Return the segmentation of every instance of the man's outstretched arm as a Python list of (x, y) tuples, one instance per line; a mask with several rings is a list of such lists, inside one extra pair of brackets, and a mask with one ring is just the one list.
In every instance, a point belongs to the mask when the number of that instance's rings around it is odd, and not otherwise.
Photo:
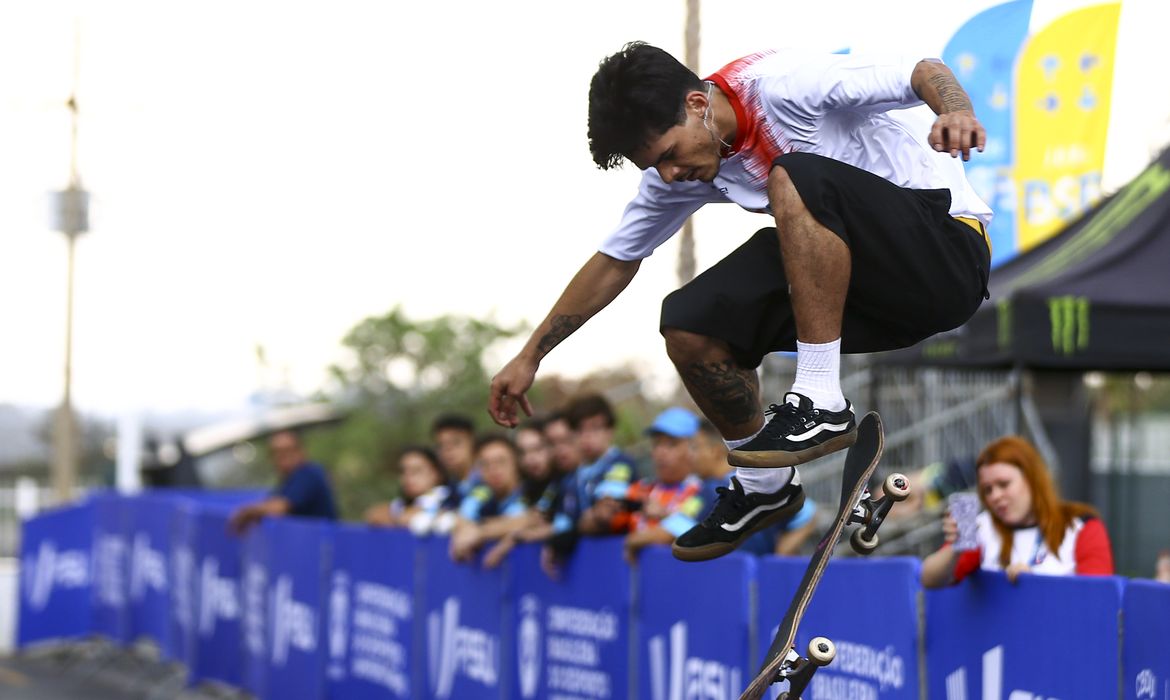
[(533, 411), (525, 394), (532, 384), (540, 361), (556, 346), (617, 297), (626, 287), (638, 271), (641, 260), (622, 261), (599, 252), (594, 254), (573, 277), (542, 323), (536, 328), (523, 348), (492, 380), (488, 411), (494, 421), (501, 426), (514, 427), (518, 424), (518, 407), (529, 416)]
[(938, 116), (931, 131), (929, 142), (935, 150), (948, 152), (954, 157), (961, 155), (964, 161), (969, 160), (971, 149), (983, 150), (986, 142), (986, 132), (975, 116), (972, 102), (949, 68), (940, 62), (932, 61), (919, 61), (911, 75), (911, 85), (915, 92)]

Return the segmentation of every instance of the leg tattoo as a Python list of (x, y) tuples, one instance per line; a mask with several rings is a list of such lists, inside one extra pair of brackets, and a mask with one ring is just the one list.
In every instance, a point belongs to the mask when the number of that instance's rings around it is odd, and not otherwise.
[(759, 380), (756, 371), (739, 368), (731, 359), (714, 362), (696, 362), (688, 365), (682, 375), (683, 381), (694, 400), (726, 437), (752, 427), (761, 415), (759, 405)]

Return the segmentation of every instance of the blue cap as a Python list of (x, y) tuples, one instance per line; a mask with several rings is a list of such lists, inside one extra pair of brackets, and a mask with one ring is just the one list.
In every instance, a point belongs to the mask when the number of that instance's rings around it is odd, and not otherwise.
[(661, 434), (676, 438), (691, 438), (698, 432), (700, 423), (699, 419), (693, 412), (681, 407), (671, 407), (659, 414), (645, 432), (650, 435)]

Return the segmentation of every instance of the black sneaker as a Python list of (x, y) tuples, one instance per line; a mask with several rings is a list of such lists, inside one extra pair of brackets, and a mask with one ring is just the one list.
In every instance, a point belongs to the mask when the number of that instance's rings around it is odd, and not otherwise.
[(703, 561), (720, 557), (734, 550), (756, 532), (794, 517), (804, 505), (805, 497), (798, 474), (794, 474), (792, 480), (779, 491), (772, 493), (746, 493), (736, 477), (731, 477), (729, 487), (717, 487), (718, 500), (704, 520), (677, 538), (671, 546), (674, 557), (684, 561)]
[[(787, 392), (784, 403), (771, 405), (766, 412), (773, 415), (758, 436), (729, 453), (728, 461), (731, 465), (746, 467), (782, 467), (799, 465), (835, 451), (850, 447), (856, 440), (856, 423), (852, 405), (847, 401), (844, 410), (834, 412), (814, 408), (811, 400), (797, 392)], [(786, 400), (790, 395), (798, 398), (797, 406)]]

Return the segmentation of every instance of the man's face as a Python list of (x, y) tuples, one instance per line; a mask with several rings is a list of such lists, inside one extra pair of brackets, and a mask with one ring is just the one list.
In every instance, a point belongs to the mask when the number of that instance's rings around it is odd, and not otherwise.
[(686, 438), (678, 438), (662, 434), (653, 434), (651, 456), (656, 476), (659, 481), (672, 484), (681, 482), (694, 471), (694, 453), (692, 441)]
[(457, 480), (461, 480), (467, 476), (471, 469), (474, 459), (474, 438), (472, 434), (464, 430), (453, 428), (443, 428), (435, 432), (434, 437), (435, 446), (440, 460), (451, 476)]
[(306, 459), (297, 436), (287, 433), (277, 433), (269, 439), (269, 452), (273, 465), (282, 476), (287, 476)]
[(499, 442), (492, 442), (483, 446), (478, 453), (478, 459), (482, 480), (491, 490), (496, 497), (504, 497), (513, 491), (519, 484), (519, 475), (517, 462), (514, 452), (506, 445)]
[(554, 463), (558, 471), (564, 474), (574, 471), (580, 464), (580, 453), (578, 449), (576, 433), (570, 428), (567, 421), (562, 419), (550, 423), (545, 426), (545, 436), (552, 451)]
[(650, 135), (643, 146), (630, 155), (630, 160), (640, 169), (656, 168), (664, 183), (668, 184), (679, 181), (695, 181), (712, 182), (720, 170), (721, 159), (719, 153), (720, 145), (714, 134), (703, 124), (703, 112), (708, 104), (704, 93), (696, 91), (688, 94), (685, 121), (658, 135)]
[(577, 429), (577, 443), (582, 459), (587, 463), (593, 462), (602, 456), (612, 444), (613, 438), (613, 428), (608, 425), (606, 417), (602, 415), (588, 417), (582, 420)]

